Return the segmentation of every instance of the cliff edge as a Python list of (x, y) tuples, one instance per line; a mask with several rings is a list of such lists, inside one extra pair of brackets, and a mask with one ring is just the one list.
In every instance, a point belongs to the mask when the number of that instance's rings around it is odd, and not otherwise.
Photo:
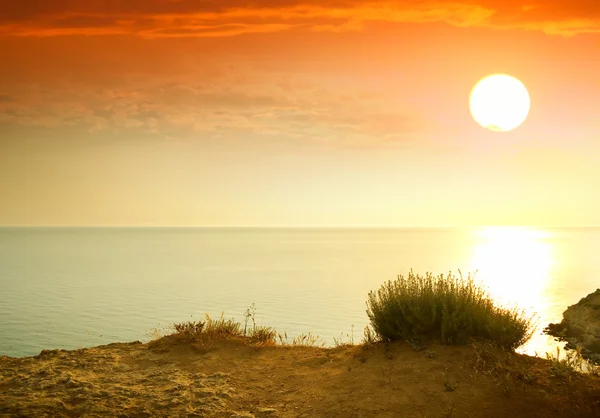
[(563, 320), (557, 324), (549, 324), (544, 332), (557, 338), (558, 340), (567, 342), (566, 348), (575, 349), (580, 345), (582, 356), (592, 363), (600, 364), (600, 288), (588, 295), (576, 304), (569, 306), (563, 314)]

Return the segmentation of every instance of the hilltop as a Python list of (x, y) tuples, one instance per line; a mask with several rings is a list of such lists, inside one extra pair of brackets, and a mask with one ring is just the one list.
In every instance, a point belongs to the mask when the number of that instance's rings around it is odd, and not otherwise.
[(294, 345), (258, 345), (245, 337), (189, 338), (182, 334), (174, 334), (146, 343), (118, 343), (75, 351), (45, 350), (36, 357), (18, 358), (0, 357), (0, 416), (72, 417), (83, 416), (159, 417), (165, 416), (212, 417), (421, 417), (600, 417), (600, 377), (576, 372), (564, 362), (535, 358), (492, 347), (489, 343), (476, 343), (460, 346), (430, 345), (426, 347), (403, 342), (345, 345), (334, 348)]

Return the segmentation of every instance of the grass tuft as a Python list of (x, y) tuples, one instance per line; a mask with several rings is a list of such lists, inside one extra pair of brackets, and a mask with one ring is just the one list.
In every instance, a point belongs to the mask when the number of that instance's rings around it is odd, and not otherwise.
[(366, 325), (364, 329), (364, 336), (362, 341), (363, 345), (368, 345), (372, 344), (376, 342), (376, 336), (374, 332), (370, 326)]
[[(310, 333), (306, 334), (302, 334), (292, 339), (288, 338), (287, 333), (281, 334), (277, 332), (275, 328), (257, 325), (255, 319), (256, 309), (253, 303), (250, 308), (244, 312), (245, 322), (243, 325), (234, 319), (224, 319), (224, 312), (219, 319), (212, 319), (207, 312), (203, 321), (194, 322), (176, 323), (170, 326), (175, 331), (173, 334), (187, 341), (197, 341), (208, 342), (222, 338), (237, 337), (242, 338), (249, 343), (256, 346), (273, 346), (277, 345), (286, 346), (316, 346), (325, 347), (325, 342), (319, 337)], [(251, 326), (248, 325), (251, 320), (252, 322)]]
[(309, 332), (308, 334), (301, 334), (294, 338), (290, 341), (288, 338), (287, 333), (282, 334), (278, 334), (279, 341), (282, 346), (296, 346), (319, 347), (325, 347), (325, 342), (317, 335), (313, 335)]
[(339, 338), (333, 337), (334, 345), (335, 347), (339, 347), (343, 346), (345, 347), (354, 345), (354, 325), (352, 325), (352, 330), (351, 334), (346, 334), (345, 338), (343, 332), (341, 334)]
[(196, 340), (201, 338), (228, 337), (242, 336), (241, 328), (241, 324), (232, 319), (225, 320), (223, 312), (220, 318), (216, 320), (210, 317), (206, 312), (204, 321), (192, 321), (181, 323), (176, 323), (171, 326), (174, 331), (174, 334), (188, 341)]
[(260, 326), (255, 326), (249, 335), (250, 341), (252, 343), (260, 345), (276, 345), (277, 341), (277, 332), (274, 328), (270, 327)]
[(562, 378), (569, 376), (572, 372), (581, 372), (584, 370), (583, 363), (583, 358), (581, 354), (581, 347), (577, 347), (576, 351), (568, 351), (561, 360), (560, 348), (556, 346), (556, 356), (554, 356), (550, 353), (546, 352), (546, 358), (551, 361), (551, 376)]
[(507, 309), (495, 306), (489, 294), (476, 285), (470, 274), (465, 281), (461, 273), (459, 278), (451, 274), (435, 276), (428, 272), (424, 277), (411, 271), (407, 278), (401, 275), (394, 281), (389, 281), (376, 291), (369, 292), (367, 304), (367, 313), (374, 331), (378, 338), (384, 341), (417, 341), (434, 340), (446, 344), (465, 344), (474, 339), (485, 339), (493, 342), (501, 347), (515, 349), (529, 340), (535, 328), (532, 319), (525, 316), (524, 312), (517, 309)]
[(204, 333), (215, 336), (239, 336), (243, 335), (241, 328), (241, 324), (233, 319), (224, 319), (224, 312), (222, 312), (220, 317), (217, 321), (211, 318), (208, 313), (205, 314), (206, 320), (205, 319)]
[(202, 321), (195, 322), (191, 321), (192, 322), (178, 323), (174, 324), (173, 327), (178, 334), (188, 339), (193, 339), (199, 336), (202, 332), (206, 323)]

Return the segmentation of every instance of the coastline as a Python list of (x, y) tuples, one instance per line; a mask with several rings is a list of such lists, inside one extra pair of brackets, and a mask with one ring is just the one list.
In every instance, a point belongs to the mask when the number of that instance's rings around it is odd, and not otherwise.
[(582, 357), (593, 364), (600, 365), (600, 288), (583, 298), (577, 303), (568, 307), (564, 312), (562, 322), (550, 324), (544, 330), (545, 333), (554, 337), (559, 341), (565, 342), (565, 348), (575, 350), (580, 349)]

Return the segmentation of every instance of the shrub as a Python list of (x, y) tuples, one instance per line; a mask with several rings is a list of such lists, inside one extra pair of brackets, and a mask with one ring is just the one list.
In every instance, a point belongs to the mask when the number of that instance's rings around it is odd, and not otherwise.
[(251, 342), (266, 345), (275, 345), (277, 340), (277, 332), (274, 328), (270, 327), (259, 326), (255, 326), (250, 333), (249, 337)]
[(222, 312), (221, 316), (218, 320), (212, 319), (206, 312), (205, 316), (206, 320), (205, 319), (204, 333), (207, 334), (223, 336), (242, 336), (241, 324), (233, 319), (224, 320), (224, 313)]
[(241, 324), (232, 319), (226, 320), (224, 318), (224, 314), (222, 313), (220, 318), (217, 320), (211, 318), (207, 313), (204, 321), (192, 322), (194, 321), (173, 324), (172, 327), (175, 331), (175, 334), (179, 335), (188, 340), (193, 340), (203, 336), (211, 337), (218, 336), (237, 336), (241, 335)]
[(205, 323), (201, 321), (196, 322), (190, 321), (192, 322), (181, 323), (177, 323), (173, 325), (174, 330), (175, 328), (176, 333), (188, 339), (193, 339), (199, 336), (202, 332), (204, 328)]
[(406, 278), (401, 275), (394, 281), (388, 281), (378, 290), (369, 292), (367, 304), (367, 313), (376, 335), (384, 341), (413, 340), (436, 340), (444, 344), (464, 344), (473, 339), (483, 338), (492, 341), (505, 348), (515, 349), (528, 341), (534, 330), (532, 318), (526, 318), (523, 311), (516, 309), (507, 309), (495, 306), (489, 295), (474, 283), (470, 274), (466, 280), (450, 274), (434, 276), (429, 272), (424, 276), (416, 275), (411, 271)]

